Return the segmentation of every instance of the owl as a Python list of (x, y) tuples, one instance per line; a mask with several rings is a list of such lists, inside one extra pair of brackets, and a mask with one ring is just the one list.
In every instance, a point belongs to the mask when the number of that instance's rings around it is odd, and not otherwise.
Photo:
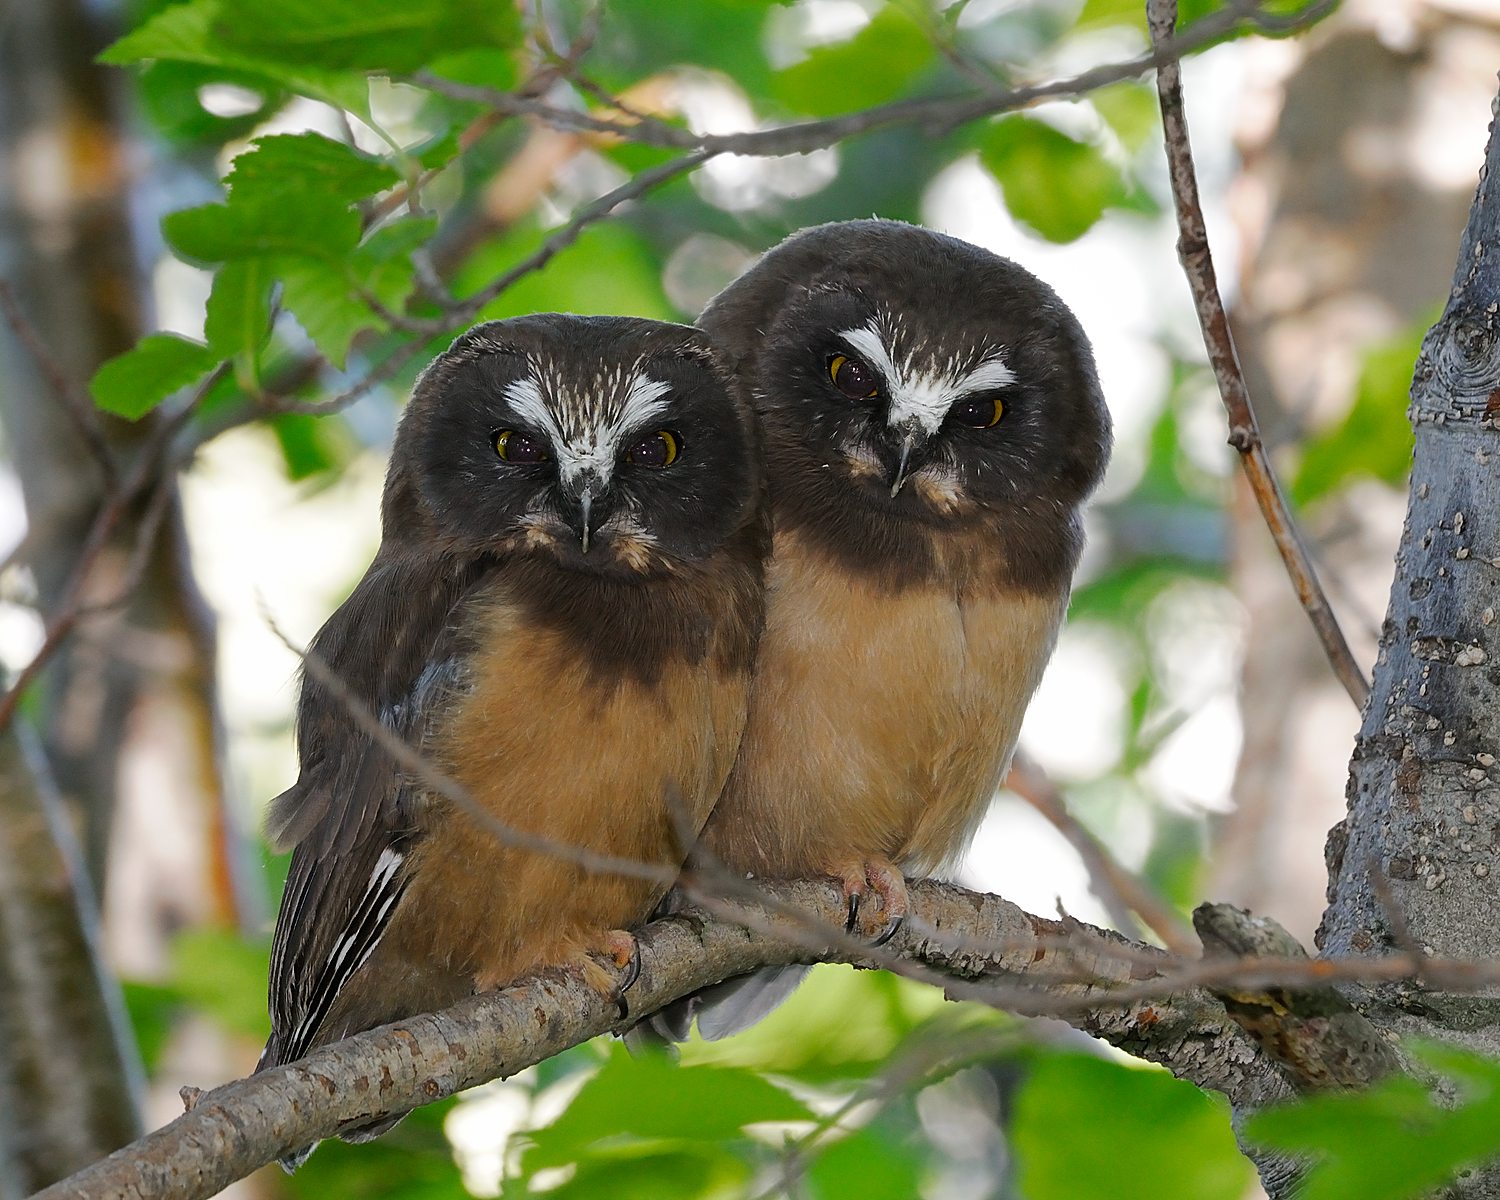
[[(675, 869), (685, 854), (683, 822), (696, 834), (721, 790), (739, 744), (763, 607), (763, 558), (769, 542), (754, 418), (723, 358), (699, 330), (640, 319), (539, 315), (483, 324), (466, 333), (421, 376), (399, 427), (382, 499), (382, 543), (367, 573), (314, 639), (309, 650), (367, 708), (502, 824), (577, 848)], [(347, 702), (307, 675), (298, 708), (299, 780), (273, 802), (268, 828), (278, 846), (295, 847), (274, 937), (270, 982), (271, 1033), (260, 1068), (295, 1060), (317, 1046), (508, 983), (540, 969), (575, 967), (605, 990), (615, 977), (590, 957), (603, 952), (623, 967), (631, 927), (647, 917), (666, 885), (583, 868), (567, 858), (512, 846), (406, 772), (362, 731)], [(361, 1141), (394, 1121), (352, 1132)]]
[[(851, 929), (860, 900), (878, 892), (887, 936), (906, 909), (904, 876), (940, 872), (960, 858), (1006, 773), (1026, 708), (1056, 642), (1083, 542), (1081, 508), (1108, 464), (1112, 432), (1087, 338), (1071, 311), (1048, 286), (1014, 262), (951, 237), (893, 221), (865, 220), (816, 227), (787, 239), (711, 302), (698, 323), (729, 354), (763, 424), (775, 540), (767, 571), (767, 613), (740, 752), (702, 837), (707, 850), (735, 873), (772, 878), (833, 876), (851, 899)], [(789, 968), (734, 982), (700, 998), (699, 1032), (715, 1038), (753, 1023), (794, 987), (804, 969)], [(655, 1022), (660, 1031), (684, 1037), (692, 1003), (672, 1008)]]

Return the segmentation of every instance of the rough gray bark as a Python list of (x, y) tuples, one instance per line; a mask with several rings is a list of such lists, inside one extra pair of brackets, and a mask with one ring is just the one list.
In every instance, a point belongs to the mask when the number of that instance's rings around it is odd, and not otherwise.
[[(1429, 953), (1474, 958), (1500, 957), (1500, 798), (1492, 769), (1500, 752), (1500, 639), (1495, 638), (1500, 572), (1500, 340), (1500, 143), (1492, 126), (1485, 167), (1464, 235), (1447, 309), (1425, 339), (1412, 387), (1410, 414), (1417, 434), (1409, 504), (1376, 674), (1351, 768), (1348, 817), (1329, 834), (1330, 902), (1317, 941), (1328, 955), (1379, 954), (1393, 946), (1416, 944)], [(1382, 983), (1359, 989), (1356, 1002), (1377, 1022), (1399, 1033), (1443, 1037), (1494, 1055), (1500, 1052), (1500, 994), (1456, 995), (1415, 984)], [(1500, 1197), (1500, 1168), (1463, 1180), (1464, 1196)]]
[(139, 1064), (130, 1062), (134, 1042), (120, 1037), (123, 1018), (97, 955), (97, 913), (91, 909), (86, 873), (50, 780), (33, 776), (15, 733), (0, 738), (0, 996), (0, 1042), (7, 1050), (0, 1062), (0, 1178), (0, 1200), (16, 1200), (79, 1169), (139, 1134), (141, 1126), (132, 1085), (140, 1084)]

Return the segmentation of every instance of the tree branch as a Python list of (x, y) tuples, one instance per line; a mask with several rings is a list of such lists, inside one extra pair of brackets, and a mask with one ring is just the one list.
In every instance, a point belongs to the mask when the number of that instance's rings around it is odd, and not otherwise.
[[(1336, 676), (1357, 706), (1363, 708), (1371, 687), (1350, 651), (1286, 503), (1262, 441), (1217, 284), (1200, 203), (1183, 102), (1180, 66), (1174, 54), (1162, 61), (1156, 77), (1179, 233), (1178, 252), (1192, 292), (1206, 347), (1229, 418), (1230, 442), (1240, 454), (1244, 471), (1301, 602), (1318, 635)], [(1173, 44), (1178, 0), (1147, 0), (1148, 25), (1159, 56)]]
[(1036, 762), (1018, 750), (1004, 785), (1031, 804), (1062, 833), (1081, 857), (1089, 874), (1091, 886), (1122, 933), (1132, 935), (1131, 910), (1175, 953), (1196, 957), (1200, 948), (1192, 929), (1149, 885), (1123, 867), (1085, 826), (1072, 815), (1060, 790)]
[[(440, 1013), (419, 1016), (321, 1048), (302, 1060), (207, 1092), (179, 1119), (43, 1192), (35, 1200), (117, 1197), (185, 1200), (210, 1196), (259, 1167), (313, 1142), (513, 1073), (621, 1025), (615, 1002), (573, 973), (530, 978), (502, 991), (477, 995)], [(1257, 1106), (1292, 1093), (1278, 1065), (1257, 1051), (1214, 998), (1193, 988), (1154, 1003), (1114, 1004), (1105, 984), (1151, 970), (1121, 961), (1091, 984), (1054, 982), (1060, 959), (1093, 959), (1101, 946), (1131, 947), (1118, 935), (1031, 916), (1003, 899), (929, 880), (911, 885), (912, 920), (888, 947), (901, 957), (981, 982), (1038, 982), (1037, 994), (1093, 992), (1093, 1001), (1069, 1015), (1071, 1023), (1204, 1086), (1227, 1092), (1236, 1104)], [(794, 923), (772, 906), (744, 908), (745, 923), (715, 917), (701, 908), (686, 909), (639, 931), (641, 973), (628, 995), (635, 1014), (649, 1013), (690, 992), (761, 966), (820, 959), (870, 964), (858, 954), (816, 955), (800, 945)], [(844, 900), (837, 885), (828, 882), (772, 885), (769, 895), (834, 928), (843, 921)], [(962, 948), (972, 943), (992, 947), (983, 952)]]

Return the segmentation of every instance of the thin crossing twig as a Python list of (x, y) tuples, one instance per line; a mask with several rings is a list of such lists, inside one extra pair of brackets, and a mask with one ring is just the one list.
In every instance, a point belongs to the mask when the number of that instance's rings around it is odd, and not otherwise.
[[(1184, 109), (1180, 65), (1174, 56), (1158, 66), (1157, 85), (1179, 234), (1178, 252), (1192, 292), (1208, 354), (1229, 419), (1230, 442), (1240, 454), (1243, 469), (1303, 607), (1319, 637), (1334, 673), (1357, 706), (1363, 709), (1371, 685), (1354, 658), (1325, 593), (1280, 488), (1262, 440), (1217, 283), (1199, 196)], [(1177, 0), (1147, 0), (1148, 21), (1153, 44), (1159, 51), (1170, 43), (1176, 26)]]

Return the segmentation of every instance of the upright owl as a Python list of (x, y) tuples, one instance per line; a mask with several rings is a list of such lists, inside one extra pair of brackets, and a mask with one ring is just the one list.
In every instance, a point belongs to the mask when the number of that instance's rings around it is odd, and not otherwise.
[[(904, 874), (925, 875), (950, 866), (962, 854), (1008, 769), (1025, 711), (1053, 649), (1083, 542), (1081, 507), (1102, 476), (1110, 452), (1110, 424), (1086, 335), (1052, 289), (1014, 262), (953, 238), (896, 222), (871, 219), (812, 228), (783, 242), (709, 304), (698, 324), (730, 355), (763, 423), (775, 539), (767, 576), (767, 614), (741, 750), (704, 834), (705, 847), (734, 871), (772, 878), (832, 875), (855, 903), (872, 888), (882, 895), (888, 921), (905, 913)], [(762, 1016), (801, 976), (795, 969), (722, 988), (698, 1021), (704, 1036), (722, 1036)], [(681, 1036), (688, 1007), (677, 1006), (657, 1026)]]
[[(768, 541), (754, 422), (732, 375), (706, 337), (695, 329), (637, 319), (543, 315), (484, 324), (466, 333), (423, 374), (399, 428), (384, 491), (381, 546), (366, 575), (314, 639), (310, 650), (373, 712), (503, 824), (586, 850), (676, 868), (684, 854), (672, 808), (697, 830), (720, 792), (741, 738), (753, 655), (762, 624), (762, 560)], [(270, 984), (271, 1033), (261, 1068), (296, 1059), (315, 1046), (501, 985), (540, 968), (577, 965), (604, 988), (611, 977), (587, 959), (595, 951), (617, 955), (666, 888), (645, 879), (586, 871), (569, 859), (512, 847), (404, 771), (362, 731), (345, 703), (307, 676), (297, 719), (301, 776), (274, 804), (268, 827), (279, 846), (296, 846), (274, 938)]]

